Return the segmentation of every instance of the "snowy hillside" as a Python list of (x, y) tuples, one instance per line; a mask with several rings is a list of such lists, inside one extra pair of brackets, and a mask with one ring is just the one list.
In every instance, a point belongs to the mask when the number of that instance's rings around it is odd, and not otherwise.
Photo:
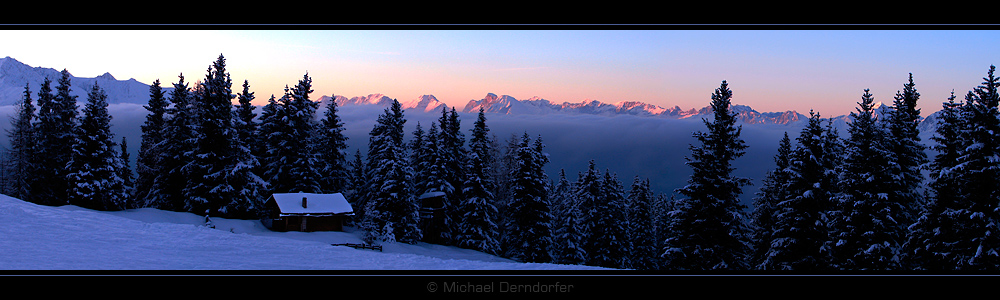
[(256, 221), (212, 219), (215, 229), (204, 227), (204, 218), (191, 214), (145, 209), (110, 212), (92, 211), (73, 206), (52, 207), (33, 204), (0, 194), (0, 266), (3, 270), (332, 270), (596, 270), (594, 267), (520, 263), (470, 250), (429, 244), (387, 244), (382, 252), (329, 245), (335, 243), (361, 243), (360, 237), (350, 232), (271, 232)]
[[(61, 76), (60, 71), (52, 68), (32, 67), (22, 63), (11, 57), (0, 58), (0, 105), (12, 105), (20, 101), (23, 96), (25, 84), (29, 84), (33, 99), (37, 98), (37, 94), (43, 81), (47, 77), (52, 81), (51, 86), (54, 90)], [(77, 77), (71, 76), (70, 81), (72, 87), (70, 93), (76, 96), (81, 103), (86, 102), (87, 94), (95, 84), (104, 89), (111, 104), (123, 103), (146, 104), (149, 98), (149, 85), (132, 79), (124, 80), (118, 80), (109, 73), (104, 73), (103, 75), (92, 78)], [(168, 93), (172, 88), (164, 87), (164, 92)], [(71, 75), (73, 70), (67, 70)]]

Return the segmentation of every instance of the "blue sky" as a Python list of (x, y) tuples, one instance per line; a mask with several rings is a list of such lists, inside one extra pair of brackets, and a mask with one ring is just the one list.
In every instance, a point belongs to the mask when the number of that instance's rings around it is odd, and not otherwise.
[(960, 96), (981, 83), (990, 65), (999, 63), (1000, 31), (932, 30), (451, 30), (274, 30), (252, 31), (230, 30), (0, 30), (0, 56), (10, 56), (33, 66), (68, 70), (76, 76), (91, 77), (109, 72), (119, 79), (134, 78), (147, 84), (158, 78), (164, 83), (175, 82), (182, 72), (190, 82), (201, 78), (219, 53), (225, 55), (236, 89), (246, 79), (262, 104), (272, 93), (280, 96), (285, 85), (294, 85), (307, 71), (313, 80), (314, 97), (333, 94), (351, 97), (379, 93), (404, 101), (428, 94), (459, 108), (490, 93), (524, 99), (536, 96), (556, 102), (578, 102), (589, 99), (605, 102), (641, 101), (666, 107), (699, 108), (707, 105), (714, 89), (725, 79), (734, 93), (733, 101), (763, 111), (796, 110), (805, 114), (812, 108), (827, 116), (846, 114), (853, 110), (865, 88), (870, 88), (877, 101), (890, 102), (912, 71), (925, 115), (937, 110), (952, 90)]

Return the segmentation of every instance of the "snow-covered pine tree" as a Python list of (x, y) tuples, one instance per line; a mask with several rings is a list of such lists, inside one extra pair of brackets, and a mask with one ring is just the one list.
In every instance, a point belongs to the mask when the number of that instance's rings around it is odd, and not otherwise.
[(754, 207), (751, 217), (751, 223), (754, 229), (752, 241), (754, 246), (753, 254), (750, 262), (752, 267), (756, 269), (765, 269), (762, 265), (766, 259), (765, 255), (770, 249), (775, 222), (774, 218), (779, 204), (789, 196), (785, 188), (791, 176), (789, 169), (792, 149), (788, 135), (786, 131), (779, 142), (778, 153), (774, 156), (775, 168), (767, 172), (757, 196), (753, 199)]
[(548, 202), (547, 189), (547, 179), (544, 173), (543, 168), (547, 158), (542, 151), (543, 147), (540, 136), (533, 144), (527, 132), (525, 133), (518, 148), (516, 157), (517, 167), (511, 171), (511, 197), (506, 211), (510, 214), (505, 225), (505, 240), (501, 242), (505, 247), (505, 256), (512, 259), (523, 262), (551, 262), (551, 257), (548, 252), (551, 241), (551, 213)]
[(829, 129), (822, 126), (820, 114), (810, 111), (810, 118), (796, 139), (796, 146), (790, 155), (788, 171), (789, 178), (784, 187), (788, 196), (775, 207), (772, 231), (768, 250), (760, 267), (765, 270), (780, 270), (813, 271), (828, 269), (830, 260), (828, 215), (831, 208), (831, 199), (834, 195), (836, 174), (831, 165), (829, 156), (834, 155), (826, 145)]
[(187, 184), (188, 177), (186, 176), (184, 168), (190, 160), (194, 143), (194, 134), (196, 113), (192, 100), (191, 92), (181, 73), (178, 82), (173, 84), (174, 89), (170, 93), (170, 101), (173, 105), (166, 108), (162, 139), (153, 146), (156, 156), (157, 171), (150, 190), (146, 197), (146, 206), (165, 210), (180, 211), (184, 209), (184, 197), (182, 191)]
[(954, 176), (960, 186), (958, 198), (961, 202), (955, 207), (962, 210), (954, 213), (967, 215), (969, 219), (962, 219), (960, 223), (955, 225), (959, 232), (958, 241), (955, 245), (951, 254), (959, 264), (956, 268), (960, 270), (1000, 270), (1000, 237), (996, 234), (1000, 220), (997, 214), (1000, 194), (1000, 185), (996, 185), (996, 179), (1000, 177), (1000, 162), (997, 158), (1000, 154), (1000, 122), (998, 109), (1000, 78), (994, 76), (995, 66), (991, 66), (982, 84), (967, 94), (963, 108), (964, 127), (959, 131), (959, 138), (965, 141), (964, 148), (960, 149), (956, 165), (949, 170)]
[(567, 179), (564, 170), (560, 170), (560, 177), (552, 191), (552, 202), (553, 226), (552, 249), (553, 263), (579, 265), (586, 263), (587, 255), (583, 248), (584, 244), (583, 228), (584, 216), (579, 203), (573, 193), (575, 188)]
[(629, 190), (627, 199), (629, 203), (627, 204), (629, 225), (628, 232), (628, 238), (632, 245), (632, 249), (627, 253), (629, 257), (629, 264), (623, 267), (632, 269), (643, 270), (648, 270), (655, 269), (653, 258), (658, 254), (654, 232), (653, 215), (653, 194), (650, 188), (649, 179), (641, 180), (639, 176), (636, 176)]
[(134, 192), (134, 200), (137, 206), (141, 207), (147, 205), (151, 197), (148, 195), (152, 188), (154, 181), (161, 172), (162, 168), (159, 161), (162, 150), (156, 146), (162, 142), (166, 123), (166, 115), (168, 102), (161, 86), (160, 79), (156, 79), (150, 87), (150, 98), (144, 107), (148, 112), (145, 121), (141, 126), (142, 134), (140, 147), (136, 161), (136, 176)]
[(312, 90), (311, 79), (307, 73), (292, 89), (286, 86), (284, 95), (276, 101), (272, 98), (262, 112), (260, 129), (262, 138), (265, 138), (268, 150), (265, 159), (263, 177), (268, 184), (271, 193), (305, 192), (316, 193), (322, 192), (320, 185), (320, 165), (315, 136), (319, 125), (314, 118), (318, 104), (308, 98)]
[(128, 151), (127, 139), (123, 136), (119, 145), (120, 146), (119, 155), (119, 161), (121, 165), (118, 169), (118, 176), (122, 178), (122, 182), (125, 195), (126, 196), (124, 208), (129, 209), (139, 208), (141, 206), (135, 201), (134, 192), (135, 182), (134, 177), (130, 163), (130, 155)]
[(258, 174), (261, 165), (259, 159), (256, 155), (253, 144), (255, 140), (253, 135), (257, 127), (254, 117), (252, 101), (253, 93), (249, 91), (248, 81), (244, 80), (242, 93), (238, 93), (239, 102), (231, 116), (232, 128), (228, 132), (231, 147), (230, 152), (232, 165), (226, 166), (226, 181), (233, 189), (231, 198), (221, 204), (219, 216), (228, 218), (243, 219), (258, 219), (264, 215), (263, 207), (267, 188), (266, 183)]
[(626, 215), (625, 196), (623, 188), (616, 175), (612, 175), (607, 169), (600, 183), (602, 189), (595, 206), (592, 210), (592, 220), (596, 221), (592, 225), (590, 240), (591, 244), (597, 246), (588, 252), (588, 265), (610, 268), (621, 268), (629, 264), (628, 254), (632, 252), (632, 247), (627, 235), (629, 224)]
[(320, 134), (318, 138), (318, 146), (317, 153), (321, 156), (319, 157), (321, 168), (321, 186), (324, 193), (343, 193), (348, 186), (349, 176), (347, 166), (347, 143), (348, 137), (344, 135), (344, 125), (338, 115), (338, 108), (335, 100), (331, 99), (328, 103), (319, 127)]
[[(47, 203), (47, 199), (44, 195), (49, 188), (47, 178), (51, 177), (52, 171), (47, 169), (50, 163), (47, 158), (42, 156), (45, 151), (49, 151), (43, 141), (52, 139), (46, 136), (52, 132), (52, 111), (54, 104), (54, 96), (51, 85), (52, 81), (46, 76), (41, 84), (38, 92), (37, 107), (38, 110), (32, 126), (35, 142), (33, 153), (29, 158), (29, 176), (25, 177), (27, 192), (22, 199), (37, 204)], [(48, 121), (42, 122), (43, 116), (47, 116)]]
[(67, 181), (67, 170), (66, 166), (70, 159), (74, 138), (74, 131), (77, 121), (77, 111), (76, 96), (70, 94), (71, 85), (69, 72), (63, 68), (56, 90), (55, 94), (51, 94), (51, 89), (43, 85), (39, 95), (38, 134), (38, 149), (37, 154), (40, 160), (36, 183), (38, 188), (32, 188), (32, 196), (39, 204), (52, 205), (62, 205), (67, 204), (66, 192), (69, 188)]
[(415, 243), (423, 238), (419, 225), (419, 205), (413, 194), (412, 173), (403, 138), (404, 113), (399, 102), (395, 100), (379, 117), (370, 134), (368, 160), (365, 168), (368, 172), (368, 186), (364, 201), (364, 215), (360, 228), (365, 231), (364, 240), (369, 243), (378, 242), (390, 242), (386, 237), (393, 237), (392, 241)]
[(574, 187), (573, 196), (577, 202), (581, 215), (582, 220), (581, 237), (581, 247), (586, 256), (585, 264), (590, 265), (596, 265), (591, 259), (592, 254), (599, 252), (603, 246), (599, 241), (599, 236), (606, 234), (607, 226), (600, 226), (600, 213), (605, 210), (606, 203), (602, 201), (604, 189), (601, 175), (597, 169), (594, 160), (589, 160), (587, 172), (580, 173)]
[[(499, 159), (495, 162), (496, 171), (494, 173), (495, 182), (497, 182), (496, 189), (494, 193), (498, 210), (498, 224), (501, 224), (500, 236), (501, 235), (500, 241), (504, 241), (507, 233), (504, 226), (509, 222), (508, 218), (510, 215), (507, 211), (508, 206), (512, 193), (512, 189), (510, 185), (512, 171), (517, 165), (516, 152), (520, 144), (520, 139), (517, 135), (512, 133), (506, 141), (506, 145), (497, 149)], [(501, 245), (506, 250), (507, 246)], [(497, 141), (498, 145), (501, 142)]]
[(960, 225), (971, 219), (967, 199), (962, 198), (962, 186), (953, 170), (957, 166), (960, 153), (966, 146), (960, 135), (960, 130), (966, 126), (961, 111), (962, 103), (954, 102), (956, 98), (953, 91), (947, 101), (943, 102), (935, 133), (930, 139), (936, 143), (931, 147), (936, 154), (926, 167), (930, 171), (928, 189), (932, 192), (924, 204), (917, 219), (908, 229), (907, 241), (902, 247), (901, 254), (904, 268), (914, 270), (929, 270), (940, 271), (957, 269), (965, 259), (954, 246), (964, 243), (960, 239), (966, 238), (963, 234)]
[(460, 193), (464, 197), (458, 205), (457, 209), (461, 217), (458, 221), (456, 242), (458, 246), (473, 249), (490, 254), (499, 254), (499, 226), (497, 222), (498, 211), (493, 193), (496, 184), (492, 177), (495, 151), (491, 148), (494, 144), (491, 138), (483, 109), (481, 108), (477, 119), (473, 126), (471, 138), (469, 142), (469, 150), (465, 168), (465, 180), (461, 186), (465, 189)]
[(890, 193), (896, 199), (892, 201), (904, 204), (904, 210), (891, 212), (893, 218), (900, 225), (905, 227), (913, 223), (923, 202), (923, 177), (921, 167), (928, 162), (925, 146), (921, 142), (919, 135), (920, 110), (916, 106), (920, 96), (915, 87), (912, 73), (910, 72), (908, 81), (895, 96), (892, 107), (887, 113), (883, 121), (888, 132), (888, 141), (894, 163), (894, 172), (899, 178), (892, 183), (894, 188)]
[(258, 115), (254, 112), (257, 107), (252, 103), (256, 98), (254, 92), (250, 91), (250, 87), (248, 80), (244, 80), (241, 93), (237, 93), (238, 104), (236, 106), (233, 126), (237, 133), (238, 141), (244, 143), (246, 147), (249, 147), (250, 154), (258, 160), (258, 166), (253, 169), (253, 173), (259, 175), (262, 173), (262, 158), (265, 147), (262, 139), (258, 135), (260, 124), (256, 119)]
[(348, 190), (343, 194), (352, 207), (354, 212), (354, 216), (348, 219), (345, 223), (352, 225), (363, 219), (364, 211), (364, 197), (367, 193), (368, 180), (366, 178), (366, 174), (365, 165), (359, 148), (357, 149), (353, 159), (350, 164), (350, 178)]
[(293, 141), (287, 141), (294, 151), (289, 151), (292, 155), (288, 161), (291, 166), (289, 170), (290, 179), (293, 183), (292, 191), (322, 193), (320, 172), (321, 166), (316, 146), (316, 131), (319, 125), (315, 117), (319, 103), (311, 100), (309, 95), (312, 91), (312, 78), (306, 73), (291, 90), (291, 100), (289, 104), (291, 108), (288, 112), (289, 125), (291, 132), (290, 137), (297, 139)]
[(111, 117), (107, 110), (107, 94), (95, 84), (89, 94), (79, 126), (75, 128), (76, 132), (70, 159), (66, 167), (68, 188), (66, 192), (68, 204), (96, 210), (124, 210), (127, 197), (124, 188), (124, 181), (119, 175), (121, 164), (120, 158), (115, 149), (116, 144), (110, 129)]
[(442, 200), (442, 208), (447, 224), (443, 232), (441, 243), (449, 245), (454, 244), (453, 233), (458, 228), (453, 228), (456, 221), (461, 219), (457, 207), (460, 200), (465, 178), (465, 162), (467, 154), (464, 148), (464, 135), (461, 131), (459, 118), (454, 108), (449, 112), (446, 107), (442, 106), (441, 115), (438, 120), (439, 131), (436, 135), (428, 134), (429, 138), (436, 138), (441, 158), (441, 179), (451, 188), (443, 191), (446, 195)]
[(9, 145), (6, 158), (9, 162), (4, 174), (8, 181), (8, 192), (10, 196), (20, 199), (28, 200), (30, 193), (29, 184), (32, 180), (34, 168), (33, 164), (36, 163), (35, 153), (36, 143), (36, 136), (33, 123), (36, 116), (35, 111), (36, 109), (32, 101), (29, 85), (26, 83), (22, 99), (17, 105), (15, 113), (10, 122), (11, 128), (7, 130)]
[(414, 194), (419, 202), (423, 202), (425, 198), (440, 199), (440, 203), (428, 204), (421, 204), (423, 210), (431, 211), (430, 215), (424, 217), (422, 232), (424, 240), (432, 243), (447, 244), (451, 242), (453, 220), (446, 210), (451, 202), (447, 201), (448, 195), (453, 195), (454, 188), (445, 178), (447, 172), (444, 154), (441, 145), (442, 141), (439, 137), (438, 127), (433, 122), (426, 135), (422, 135), (420, 127), (413, 133), (416, 135), (421, 134), (421, 138), (414, 138), (411, 142), (413, 168), (419, 172), (414, 171), (413, 184)]
[(750, 179), (733, 176), (731, 162), (745, 153), (746, 145), (740, 137), (741, 126), (736, 126), (736, 114), (730, 111), (731, 91), (724, 80), (712, 96), (711, 108), (714, 112), (714, 120), (703, 119), (709, 133), (697, 132), (693, 135), (702, 145), (690, 147), (692, 154), (686, 163), (694, 169), (688, 185), (676, 191), (686, 197), (679, 199), (674, 211), (670, 212), (672, 220), (668, 229), (669, 233), (662, 256), (668, 269), (685, 270), (739, 270), (748, 268), (746, 257), (750, 254), (749, 236), (750, 231), (745, 222), (744, 206), (738, 202), (743, 186), (750, 184)]
[(263, 106), (258, 129), (258, 136), (263, 146), (261, 160), (263, 166), (261, 175), (268, 185), (268, 193), (284, 193), (290, 190), (286, 176), (288, 166), (282, 161), (287, 151), (284, 141), (288, 139), (288, 128), (285, 124), (287, 119), (287, 104), (290, 100), (289, 89), (286, 84), (283, 96), (277, 100), (273, 94), (265, 106)]
[(205, 212), (210, 215), (220, 215), (222, 207), (230, 202), (236, 192), (234, 187), (228, 182), (228, 174), (235, 162), (233, 153), (232, 100), (235, 96), (232, 92), (232, 81), (226, 69), (226, 60), (222, 54), (208, 67), (206, 76), (194, 93), (195, 104), (198, 109), (198, 125), (194, 137), (195, 138), (192, 158), (187, 173), (189, 180), (183, 192), (185, 199), (185, 210), (194, 213)]
[(842, 192), (833, 198), (833, 204), (839, 213), (837, 218), (831, 221), (833, 245), (832, 249), (833, 259), (831, 265), (834, 269), (847, 270), (893, 270), (899, 267), (897, 252), (905, 237), (905, 225), (898, 223), (905, 220), (898, 212), (906, 211), (908, 205), (897, 198), (902, 195), (893, 190), (899, 186), (896, 180), (896, 162), (892, 142), (888, 141), (890, 135), (876, 121), (873, 105), (875, 99), (866, 88), (858, 108), (849, 116), (853, 119), (848, 128), (850, 137), (846, 140), (844, 163), (837, 168), (839, 174), (838, 185)]

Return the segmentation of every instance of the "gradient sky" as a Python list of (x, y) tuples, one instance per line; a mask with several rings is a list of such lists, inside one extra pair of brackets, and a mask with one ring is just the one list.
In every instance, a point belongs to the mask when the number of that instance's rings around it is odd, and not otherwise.
[(204, 77), (208, 66), (221, 54), (225, 55), (236, 93), (247, 79), (260, 105), (272, 94), (280, 96), (285, 85), (293, 86), (307, 72), (313, 80), (314, 100), (323, 95), (361, 96), (378, 93), (403, 101), (429, 94), (460, 109), (469, 101), (482, 99), (488, 92), (523, 99), (537, 96), (558, 103), (592, 99), (604, 102), (641, 101), (666, 107), (699, 108), (708, 105), (712, 92), (726, 79), (734, 93), (733, 103), (746, 104), (761, 112), (795, 110), (806, 114), (811, 108), (828, 117), (852, 112), (865, 88), (870, 88), (877, 101), (890, 103), (912, 72), (925, 115), (937, 110), (953, 89), (959, 98), (984, 80), (990, 65), (1000, 63), (1000, 31), (906, 30), (640, 30), (469, 30), (459, 27), (455, 30), (59, 30), (0, 30), (0, 57), (9, 56), (31, 66), (68, 70), (76, 77), (93, 77), (109, 72), (120, 80), (132, 78), (147, 84), (158, 78), (165, 85), (176, 81), (181, 72), (189, 83)]

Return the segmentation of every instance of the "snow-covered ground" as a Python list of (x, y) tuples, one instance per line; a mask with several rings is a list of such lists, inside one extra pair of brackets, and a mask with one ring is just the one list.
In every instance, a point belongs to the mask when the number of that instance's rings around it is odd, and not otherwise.
[(360, 237), (349, 228), (344, 232), (272, 232), (256, 221), (211, 218), (215, 229), (206, 227), (204, 218), (193, 214), (147, 209), (107, 212), (94, 211), (72, 206), (53, 207), (37, 205), (0, 194), (0, 270), (289, 270), (293, 271), (308, 270), (597, 270), (593, 267), (550, 264), (521, 263), (471, 250), (423, 243), (413, 245), (397, 243), (383, 245), (383, 252), (330, 245), (336, 243), (361, 243)]

